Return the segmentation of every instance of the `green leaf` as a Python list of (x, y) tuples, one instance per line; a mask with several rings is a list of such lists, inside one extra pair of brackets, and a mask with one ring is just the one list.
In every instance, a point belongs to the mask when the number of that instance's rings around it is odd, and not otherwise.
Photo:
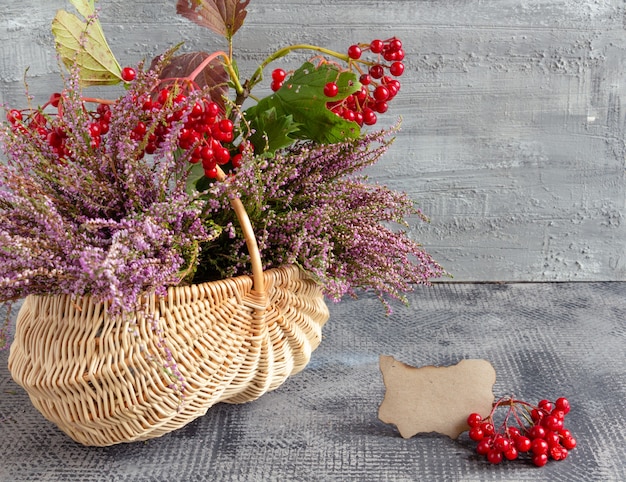
[[(289, 119), (289, 124), (297, 128), (286, 133), (290, 139), (306, 139), (321, 143), (332, 143), (357, 138), (361, 131), (357, 123), (345, 120), (327, 109), (327, 102), (342, 100), (362, 88), (353, 72), (340, 71), (336, 65), (325, 63), (317, 67), (310, 62), (306, 62), (289, 78), (277, 92), (261, 100), (245, 112), (246, 118), (255, 131), (262, 132), (270, 138), (280, 128), (273, 124), (280, 124)], [(329, 82), (336, 82), (340, 93), (331, 98), (324, 95), (324, 86)]]
[(177, 13), (190, 20), (198, 25), (208, 28), (218, 34), (230, 39), (242, 25), (247, 14), (246, 8), (250, 0), (178, 0), (176, 8)]
[(186, 184), (186, 189), (187, 193), (191, 194), (195, 190), (202, 192), (209, 187), (208, 180), (205, 176), (204, 171), (202, 163), (198, 163), (192, 164), (189, 170), (187, 179)]
[(256, 148), (257, 154), (265, 151), (273, 154), (277, 150), (288, 146), (292, 144), (295, 139), (291, 136), (296, 134), (299, 129), (298, 124), (294, 123), (292, 115), (279, 115), (276, 109), (273, 107), (267, 110), (260, 111), (254, 119), (254, 132), (248, 138), (252, 144)]
[(94, 18), (95, 9), (93, 0), (70, 0), (84, 20), (64, 10), (58, 11), (52, 23), (52, 32), (55, 37), (57, 52), (69, 71), (77, 65), (80, 70), (80, 81), (82, 86), (115, 84), (121, 82), (121, 68), (107, 43), (101, 26), (98, 20)]

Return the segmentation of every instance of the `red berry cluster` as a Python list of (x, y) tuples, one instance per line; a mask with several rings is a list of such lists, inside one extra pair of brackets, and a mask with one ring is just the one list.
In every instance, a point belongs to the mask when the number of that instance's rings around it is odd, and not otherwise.
[[(53, 116), (44, 114), (44, 109), (49, 106), (58, 109), (57, 117), (62, 117), (62, 93), (53, 93), (46, 104), (41, 109), (34, 111), (21, 111), (13, 109), (7, 113), (6, 118), (13, 128), (27, 134), (41, 138), (49, 146), (56, 157), (60, 160), (68, 158), (71, 154), (68, 144), (68, 129), (60, 123), (52, 123)], [(100, 146), (102, 136), (108, 133), (111, 115), (110, 106), (100, 103), (96, 111), (90, 113), (91, 121), (87, 126), (89, 134), (89, 144), (92, 149)]]
[[(529, 454), (533, 464), (540, 467), (545, 465), (550, 459), (558, 461), (566, 458), (570, 450), (576, 447), (576, 440), (568, 429), (564, 428), (564, 418), (570, 410), (569, 401), (563, 397), (557, 399), (554, 403), (548, 400), (541, 400), (536, 407), (526, 402), (506, 397), (495, 402), (492, 412), (484, 419), (479, 413), (473, 413), (468, 416), (467, 422), (470, 427), (469, 434), (470, 439), (477, 442), (476, 453), (485, 456), (490, 463), (498, 464), (504, 460), (515, 460), (522, 454)], [(494, 414), (498, 408), (506, 408), (507, 412), (503, 421), (496, 430), (494, 422)]]
[[(378, 39), (374, 40), (368, 44), (355, 44), (349, 47), (348, 56), (354, 61), (359, 60), (364, 52), (368, 50), (378, 56), (377, 62), (368, 62), (368, 70), (364, 71), (356, 64), (360, 73), (359, 80), (361, 84), (361, 89), (355, 93), (340, 101), (328, 102), (328, 109), (347, 120), (356, 122), (360, 125), (374, 125), (377, 121), (377, 114), (385, 113), (388, 109), (388, 104), (399, 92), (401, 84), (395, 77), (401, 76), (404, 71), (403, 59), (405, 54), (400, 40), (394, 37), (383, 41)], [(325, 88), (325, 94), (329, 97), (334, 97), (327, 93)]]
[[(146, 114), (146, 118), (141, 120), (133, 127), (131, 135), (134, 135), (136, 140), (146, 139), (145, 152), (151, 154), (157, 150), (170, 132), (174, 122), (178, 122), (185, 118), (184, 123), (178, 135), (178, 144), (181, 149), (189, 152), (189, 161), (194, 164), (201, 162), (206, 176), (212, 178), (217, 176), (217, 166), (232, 162), (234, 167), (238, 167), (241, 159), (241, 154), (237, 153), (232, 156), (230, 146), (235, 138), (233, 122), (226, 117), (220, 106), (209, 98), (203, 98), (191, 102), (184, 93), (177, 93), (164, 87), (156, 96), (147, 97), (141, 100), (143, 110)], [(165, 121), (157, 121), (156, 125), (152, 125), (153, 119), (158, 118), (159, 110), (171, 105), (171, 109), (165, 117)]]
[[(238, 152), (230, 153), (235, 135), (233, 122), (225, 116), (222, 108), (216, 103), (207, 98), (191, 101), (185, 94), (173, 89), (164, 88), (155, 93), (146, 94), (137, 98), (134, 102), (141, 107), (142, 114), (137, 122), (129, 127), (129, 138), (137, 143), (143, 151), (138, 155), (153, 154), (161, 146), (171, 131), (173, 124), (186, 119), (178, 135), (178, 146), (188, 152), (190, 163), (201, 162), (206, 176), (212, 178), (217, 177), (217, 166), (232, 163), (233, 167), (239, 167), (244, 146), (240, 144)], [(23, 112), (15, 109), (8, 111), (7, 120), (17, 129), (25, 130), (44, 139), (59, 160), (67, 159), (71, 154), (68, 144), (68, 129), (60, 122), (52, 123), (53, 115), (44, 115), (42, 110), (49, 106), (59, 109), (55, 117), (62, 118), (62, 109), (61, 94), (55, 93), (41, 109), (25, 116)], [(114, 104), (98, 103), (95, 110), (91, 111), (84, 107), (90, 118), (88, 126), (89, 146), (94, 149), (100, 147), (103, 138), (109, 131)], [(131, 81), (135, 78), (124, 69), (125, 76)]]
[[(360, 125), (374, 125), (377, 121), (377, 114), (383, 113), (388, 110), (388, 102), (394, 98), (400, 89), (400, 83), (395, 77), (401, 76), (404, 71), (403, 59), (405, 54), (400, 40), (394, 37), (386, 40), (374, 40), (368, 44), (354, 44), (348, 48), (349, 68), (354, 68), (358, 71), (361, 90), (339, 101), (329, 101), (327, 105), (331, 111), (349, 121), (353, 121)], [(272, 71), (272, 77), (271, 90), (276, 91), (282, 87), (287, 76), (287, 72), (279, 68)], [(328, 82), (324, 87), (323, 92), (325, 96), (331, 99), (339, 94), (339, 88), (335, 82)], [(376, 61), (368, 61), (360, 60), (363, 53), (368, 50), (379, 57)], [(368, 67), (365, 71), (363, 66)]]

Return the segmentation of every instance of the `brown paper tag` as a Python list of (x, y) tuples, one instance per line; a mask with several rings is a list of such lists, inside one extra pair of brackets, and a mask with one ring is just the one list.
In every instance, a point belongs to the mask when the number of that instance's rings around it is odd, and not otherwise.
[(419, 433), (437, 432), (455, 438), (469, 428), (466, 421), (469, 413), (476, 412), (484, 416), (489, 415), (494, 399), (493, 388), (496, 378), (495, 370), (488, 361), (479, 359), (466, 359), (453, 366), (445, 367), (426, 366), (418, 368), (410, 366), (396, 360), (390, 356), (380, 356), (380, 366), (386, 388), (386, 394), (379, 408), (379, 419), (385, 423), (392, 424), (397, 427), (402, 437), (409, 438)]

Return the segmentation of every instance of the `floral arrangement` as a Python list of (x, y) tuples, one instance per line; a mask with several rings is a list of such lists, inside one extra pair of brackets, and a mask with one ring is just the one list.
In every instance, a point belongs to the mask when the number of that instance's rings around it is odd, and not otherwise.
[[(272, 54), (244, 81), (233, 54), (233, 36), (243, 24), (249, 0), (177, 0), (177, 13), (225, 38), (228, 46), (222, 53), (179, 53), (178, 45), (152, 61), (122, 69), (106, 42), (93, 0), (71, 0), (79, 15), (59, 10), (52, 27), (59, 57), (68, 68), (62, 92), (52, 93), (46, 105), (21, 109), (5, 106), (7, 120), (0, 129), (0, 144), (8, 162), (0, 164), (0, 301), (8, 302), (32, 294), (88, 295), (109, 303), (110, 312), (118, 315), (137, 309), (142, 294), (182, 283), (195, 283), (249, 273), (249, 258), (246, 242), (229, 203), (234, 196), (241, 200), (252, 222), (265, 269), (295, 262), (319, 281), (328, 297), (337, 300), (360, 289), (373, 290), (386, 305), (388, 298), (401, 298), (412, 286), (446, 274), (440, 266), (401, 229), (409, 215), (425, 218), (406, 195), (369, 182), (361, 171), (376, 162), (390, 145), (399, 126), (369, 131), (397, 93), (404, 68), (402, 42), (396, 38), (351, 45), (346, 54), (311, 45), (291, 45)], [(313, 57), (291, 73), (275, 67), (271, 72), (271, 93), (259, 99), (254, 93), (271, 64), (294, 50), (309, 50)], [(125, 89), (113, 100), (88, 96), (89, 87), (120, 84)]]

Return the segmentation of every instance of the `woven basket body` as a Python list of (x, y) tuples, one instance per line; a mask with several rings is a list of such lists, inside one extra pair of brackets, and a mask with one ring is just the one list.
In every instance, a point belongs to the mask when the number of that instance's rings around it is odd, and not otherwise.
[[(253, 400), (282, 384), (288, 377), (304, 368), (321, 338), (321, 328), (329, 316), (319, 286), (296, 266), (263, 271), (264, 291), (260, 294), (253, 289), (253, 278), (245, 276), (190, 286), (169, 288), (167, 298), (150, 297), (148, 316), (138, 312), (133, 319), (122, 321), (109, 318), (103, 305), (94, 303), (87, 297), (73, 299), (69, 296), (28, 296), (17, 318), (15, 338), (10, 351), (9, 368), (15, 381), (26, 389), (35, 407), (46, 417), (76, 441), (86, 445), (102, 446), (157, 437), (176, 429), (201, 416), (216, 402), (240, 403)], [(172, 360), (185, 382), (182, 404), (180, 391), (172, 387), (172, 379), (165, 368)]]

